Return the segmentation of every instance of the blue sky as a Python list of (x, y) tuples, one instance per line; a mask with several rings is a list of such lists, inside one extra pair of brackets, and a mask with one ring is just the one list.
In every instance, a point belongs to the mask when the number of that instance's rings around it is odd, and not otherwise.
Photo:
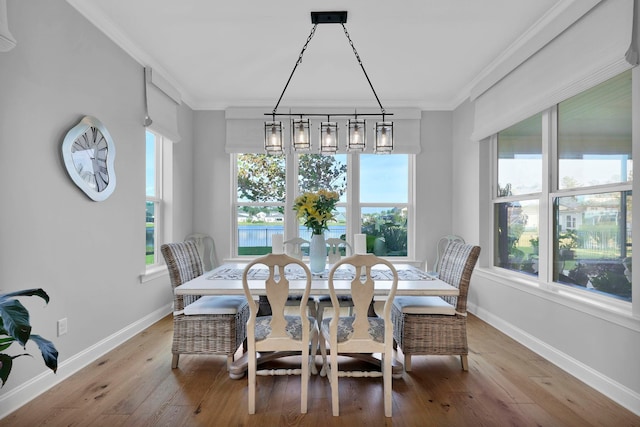
[(361, 156), (360, 175), (360, 183), (361, 202), (366, 203), (387, 202), (407, 203), (408, 199), (408, 155), (383, 155), (369, 154)]

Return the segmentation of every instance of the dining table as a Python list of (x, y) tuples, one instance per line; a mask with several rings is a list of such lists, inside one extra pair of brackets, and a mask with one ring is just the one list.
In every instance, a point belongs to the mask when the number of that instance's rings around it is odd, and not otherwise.
[[(226, 263), (176, 287), (174, 292), (179, 295), (244, 295), (242, 276), (247, 263)], [(456, 296), (460, 293), (457, 288), (418, 268), (409, 264), (393, 264), (398, 274), (398, 283), (395, 296), (407, 295), (418, 296)], [(252, 295), (257, 298), (266, 296), (265, 281), (268, 275), (268, 268), (258, 266), (250, 270), (247, 277), (247, 282)], [(376, 283), (373, 299), (383, 298), (388, 294), (393, 278), (390, 270), (381, 265), (379, 269), (372, 268), (372, 277)], [(306, 276), (301, 268), (293, 265), (286, 268), (284, 273), (289, 281), (289, 294), (294, 297), (303, 295), (306, 284)], [(350, 295), (351, 283), (355, 276), (355, 270), (350, 266), (343, 266), (334, 273), (334, 288), (337, 295)], [(329, 295), (328, 277), (329, 268), (322, 272), (312, 275), (310, 296)], [(242, 356), (233, 361), (229, 369), (230, 377), (236, 379), (244, 377), (248, 363), (246, 351)], [(258, 365), (294, 354), (289, 352), (259, 354)], [(393, 376), (397, 377), (402, 375), (403, 364), (394, 357)], [(378, 364), (380, 360), (373, 356), (364, 358), (357, 358)]]

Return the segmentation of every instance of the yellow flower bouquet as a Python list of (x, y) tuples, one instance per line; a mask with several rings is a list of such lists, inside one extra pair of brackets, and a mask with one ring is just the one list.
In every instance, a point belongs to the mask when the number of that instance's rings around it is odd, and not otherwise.
[(305, 226), (312, 230), (312, 234), (322, 234), (324, 230), (328, 230), (328, 222), (335, 219), (333, 212), (339, 199), (339, 193), (322, 189), (317, 192), (306, 192), (297, 197), (294, 202), (293, 209), (297, 214), (298, 219), (303, 218)]

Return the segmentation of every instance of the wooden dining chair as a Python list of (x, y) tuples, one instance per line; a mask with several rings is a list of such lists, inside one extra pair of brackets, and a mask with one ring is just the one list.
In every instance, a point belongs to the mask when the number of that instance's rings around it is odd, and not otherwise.
[[(333, 308), (333, 317), (322, 321), (320, 343), (323, 365), (321, 375), (326, 374), (330, 382), (332, 398), (332, 411), (334, 416), (339, 416), (339, 393), (338, 380), (340, 376), (355, 377), (383, 377), (384, 411), (386, 417), (392, 417), (392, 370), (393, 348), (393, 325), (391, 321), (390, 314), (398, 283), (398, 273), (390, 262), (371, 254), (346, 257), (333, 266), (329, 273), (328, 286)], [(373, 298), (376, 284), (371, 275), (374, 265), (383, 265), (390, 269), (393, 275), (392, 283), (386, 298), (381, 317), (368, 315), (370, 304)], [(354, 306), (352, 315), (343, 316), (340, 312), (340, 304), (334, 287), (334, 274), (341, 266), (351, 266), (356, 273), (351, 283), (351, 295)], [(382, 369), (373, 371), (362, 370), (358, 371), (341, 371), (338, 362), (339, 355), (344, 353), (361, 354), (381, 353)], [(330, 364), (327, 363), (327, 341), (330, 349)]]
[[(241, 296), (213, 296), (179, 295), (174, 293), (173, 319), (172, 368), (177, 368), (180, 354), (218, 354), (227, 356), (227, 370), (233, 361), (234, 355), (246, 338), (246, 323), (249, 317), (249, 306), (245, 297)], [(195, 241), (164, 244), (160, 248), (168, 268), (172, 289), (203, 274), (202, 262)]]
[(214, 240), (211, 236), (203, 233), (192, 233), (185, 237), (184, 241), (195, 241), (199, 254), (201, 258), (204, 270), (208, 271), (212, 270), (218, 266)]
[(395, 299), (391, 313), (392, 320), (394, 324), (394, 338), (404, 355), (404, 368), (407, 372), (411, 370), (411, 355), (459, 355), (461, 359), (462, 369), (468, 371), (468, 351), (466, 325), (467, 315), (467, 298), (471, 275), (480, 253), (480, 247), (458, 242), (449, 242), (438, 265), (439, 279), (459, 289), (459, 295), (450, 297), (428, 296), (402, 296)]
[[(250, 301), (250, 316), (247, 324), (248, 336), (248, 409), (250, 414), (255, 414), (256, 392), (256, 375), (301, 375), (301, 413), (307, 412), (309, 374), (315, 371), (315, 350), (312, 355), (309, 348), (317, 348), (318, 331), (316, 319), (308, 315), (306, 310), (311, 288), (311, 271), (302, 261), (284, 254), (269, 254), (251, 261), (246, 267), (241, 278), (246, 298)], [(293, 369), (257, 370), (257, 352), (280, 352), (282, 351), (301, 352), (301, 369)], [(253, 301), (247, 277), (251, 269), (259, 267), (260, 265), (268, 267), (269, 273), (265, 283), (266, 296), (272, 313), (267, 316), (258, 316), (259, 305)], [(306, 283), (304, 293), (298, 301), (298, 315), (286, 315), (285, 310), (289, 293), (289, 281), (285, 275), (285, 268), (292, 265), (303, 270), (306, 276)]]

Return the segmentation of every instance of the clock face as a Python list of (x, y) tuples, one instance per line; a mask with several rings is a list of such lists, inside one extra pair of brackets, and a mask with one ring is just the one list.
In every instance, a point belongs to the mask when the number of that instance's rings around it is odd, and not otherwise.
[(98, 201), (104, 200), (115, 190), (115, 173), (113, 167), (113, 160), (115, 156), (115, 147), (111, 138), (105, 127), (97, 119), (87, 116), (81, 122), (68, 132), (62, 147), (64, 161), (71, 178), (91, 199)]
[(108, 150), (107, 142), (104, 136), (100, 130), (92, 126), (83, 133), (79, 138), (75, 140), (71, 147), (71, 155), (75, 169), (80, 176), (90, 187), (96, 191), (101, 192), (107, 188), (109, 181), (109, 173), (107, 168)]

